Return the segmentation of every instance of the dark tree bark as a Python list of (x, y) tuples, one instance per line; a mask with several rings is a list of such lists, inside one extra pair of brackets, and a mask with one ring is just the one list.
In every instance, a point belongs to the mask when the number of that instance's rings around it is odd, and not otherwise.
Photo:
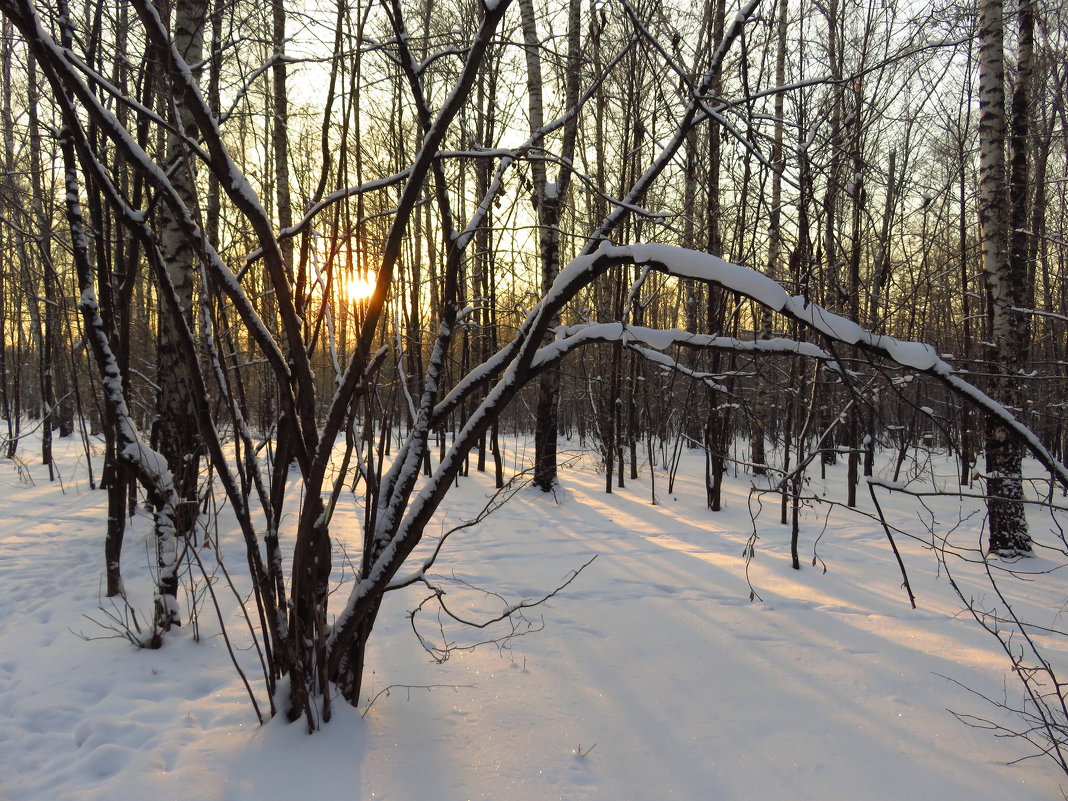
[[(561, 165), (555, 181), (550, 183), (544, 159), (534, 159), (531, 164), (534, 189), (533, 199), (539, 226), (538, 240), (541, 272), (541, 292), (547, 292), (560, 269), (562, 256), (560, 224), (571, 176), (571, 164), (574, 160), (578, 126), (577, 113), (564, 127), (560, 158)], [(533, 484), (546, 492), (551, 491), (557, 482), (557, 453), (559, 433), (560, 376), (554, 369), (542, 375), (538, 383), (534, 440), (535, 452)], [(526, 57), (528, 108), (532, 138), (539, 148), (544, 147), (544, 133), (542, 53), (534, 13), (533, 0), (519, 0)], [(581, 5), (579, 0), (570, 0), (569, 4), (564, 89), (565, 109), (573, 109), (578, 103), (581, 59), (580, 44)]]

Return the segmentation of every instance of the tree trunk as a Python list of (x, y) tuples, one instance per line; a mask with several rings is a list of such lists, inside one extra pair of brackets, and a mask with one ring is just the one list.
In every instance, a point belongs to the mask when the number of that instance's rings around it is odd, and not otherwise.
[[(535, 159), (530, 162), (534, 188), (534, 202), (539, 224), (538, 242), (541, 267), (541, 292), (547, 292), (559, 271), (562, 257), (560, 223), (565, 197), (571, 178), (569, 165), (574, 159), (578, 119), (577, 113), (564, 127), (560, 169), (555, 183), (549, 182), (544, 159)], [(557, 445), (559, 433), (559, 409), (560, 375), (556, 369), (543, 373), (538, 383), (534, 444), (535, 448), (534, 485), (548, 493), (557, 482)], [(526, 58), (528, 109), (532, 137), (539, 147), (543, 145), (541, 130), (544, 126), (543, 98), (544, 84), (541, 66), (541, 46), (534, 13), (533, 0), (519, 0)], [(580, 36), (581, 8), (579, 0), (570, 0), (567, 37), (568, 47), (565, 71), (565, 108), (571, 109), (578, 101), (580, 66)]]
[[(983, 274), (986, 284), (995, 376), (992, 396), (1011, 411), (1020, 409), (1022, 397), (1018, 374), (1027, 357), (1026, 320), (1020, 312), (1023, 290), (1010, 258), (1010, 216), (1004, 200), (1009, 187), (1006, 172), (1006, 139), (1008, 134), (1004, 80), (1004, 24), (1001, 0), (982, 0), (979, 11), (979, 216), (982, 233)], [(1008, 556), (1030, 554), (1031, 546), (1023, 500), (1021, 447), (999, 418), (986, 415), (986, 461), (990, 552)]]
[[(160, 211), (159, 239), (169, 285), (160, 287), (158, 374), (159, 395), (158, 412), (159, 450), (166, 458), (180, 502), (175, 521), (175, 534), (179, 539), (190, 537), (194, 531), (198, 509), (197, 494), (201, 448), (192, 390), (192, 379), (186, 366), (180, 329), (183, 321), (172, 314), (164, 300), (165, 293), (173, 291), (186, 326), (193, 328), (193, 281), (195, 256), (191, 241), (178, 218), (164, 205)], [(174, 46), (189, 65), (201, 63), (207, 0), (177, 0), (174, 6)], [(198, 208), (193, 161), (179, 135), (172, 130), (167, 137), (167, 162), (173, 169), (172, 182), (185, 207), (190, 210)], [(160, 568), (159, 583), (158, 625), (164, 630), (178, 621), (175, 603), (165, 601), (177, 595), (178, 580), (174, 553), (161, 553), (157, 554)], [(171, 120), (186, 136), (195, 136), (196, 126), (192, 116), (180, 100), (181, 92), (177, 87), (161, 99)]]
[[(774, 115), (774, 133), (771, 155), (771, 162), (773, 169), (768, 231), (767, 276), (775, 280), (779, 280), (782, 245), (782, 176), (785, 165), (783, 153), (785, 91), (777, 91), (775, 96)], [(750, 459), (754, 475), (765, 475), (767, 462), (765, 448), (768, 411), (768, 382), (762, 373), (758, 376), (753, 408), (753, 422)], [(788, 0), (779, 0), (777, 19), (777, 32), (775, 82), (776, 87), (782, 87), (785, 82), (785, 68)], [(773, 316), (769, 307), (761, 307), (759, 339), (770, 339), (773, 331)]]

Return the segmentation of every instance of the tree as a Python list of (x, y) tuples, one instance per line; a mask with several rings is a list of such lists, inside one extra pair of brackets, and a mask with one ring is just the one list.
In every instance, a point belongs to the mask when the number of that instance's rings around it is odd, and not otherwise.
[[(177, 622), (177, 542), (182, 539), (193, 539), (199, 501), (197, 492), (201, 452), (192, 386), (181, 328), (194, 332), (194, 279), (197, 255), (184, 227), (184, 221), (165, 204), (159, 211), (159, 249), (166, 268), (160, 289), (158, 365), (158, 419), (154, 436), (165, 459), (179, 498), (175, 521), (176, 539), (159, 539), (158, 552), (159, 596), (155, 625), (163, 632)], [(172, 48), (159, 46), (153, 48), (160, 84), (169, 90), (160, 93), (161, 112), (171, 124), (166, 136), (165, 164), (170, 175), (170, 183), (188, 214), (201, 227), (196, 186), (196, 162), (189, 150), (189, 142), (197, 139), (197, 124), (175, 83), (175, 69), (168, 67)], [(173, 49), (187, 64), (201, 65), (208, 4), (205, 0), (176, 0), (173, 7)], [(172, 292), (176, 306), (168, 300)]]
[[(979, 212), (982, 235), (982, 264), (988, 299), (988, 312), (993, 347), (992, 362), (996, 371), (994, 397), (1009, 409), (1021, 409), (1022, 396), (1018, 375), (1028, 356), (1028, 327), (1024, 257), (1019, 246), (1011, 253), (1012, 221), (1021, 221), (1004, 201), (1007, 194), (1015, 207), (1023, 205), (1020, 170), (1026, 171), (1027, 71), (1029, 67), (1029, 49), (1021, 51), (1022, 98), (1015, 104), (1017, 137), (1013, 181), (1011, 185), (1005, 162), (1009, 128), (1005, 94), (1004, 29), (1002, 0), (982, 0), (979, 7)], [(1023, 500), (1022, 455), (1019, 445), (996, 416), (986, 416), (986, 461), (990, 551), (1011, 557), (1032, 552)], [(1028, 36), (1021, 36), (1021, 48), (1027, 48)], [(1034, 18), (1025, 12), (1025, 35), (1026, 20)]]
[[(580, 0), (570, 0), (567, 25), (567, 52), (564, 67), (564, 108), (569, 117), (564, 126), (556, 180), (550, 182), (547, 169), (548, 155), (531, 161), (534, 206), (538, 219), (538, 246), (541, 264), (541, 292), (547, 292), (559, 271), (561, 263), (561, 220), (571, 178), (577, 138), (580, 65)], [(549, 371), (539, 379), (534, 441), (535, 449), (534, 484), (546, 492), (552, 490), (557, 478), (557, 444), (559, 436), (558, 414), (560, 378), (554, 371)], [(531, 139), (536, 148), (543, 149), (546, 136), (544, 114), (544, 81), (533, 0), (520, 0), (527, 69), (527, 86)]]

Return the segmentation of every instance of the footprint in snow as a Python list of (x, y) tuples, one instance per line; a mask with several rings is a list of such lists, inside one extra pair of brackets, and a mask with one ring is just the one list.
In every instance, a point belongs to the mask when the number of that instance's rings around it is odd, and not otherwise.
[(90, 753), (86, 761), (86, 768), (91, 774), (100, 778), (107, 778), (115, 775), (123, 770), (133, 754), (131, 749), (112, 744), (106, 744), (97, 747)]

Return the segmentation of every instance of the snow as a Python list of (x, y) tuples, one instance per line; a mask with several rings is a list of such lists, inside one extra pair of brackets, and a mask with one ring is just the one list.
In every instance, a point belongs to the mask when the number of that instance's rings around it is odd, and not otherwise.
[[(429, 576), (466, 615), (489, 615), (551, 591), (594, 554), (599, 558), (556, 598), (525, 613), (531, 631), (500, 647), (455, 651), (441, 666), (432, 662), (405, 617), (429, 592), (417, 584), (387, 596), (369, 655), (364, 716), (337, 702), (333, 721), (316, 735), (277, 719), (260, 728), (231, 665), (209, 602), (200, 604), (198, 643), (183, 600), (184, 625), (159, 651), (137, 650), (97, 624), (121, 612), (101, 598), (105, 493), (88, 490), (86, 466), (74, 440), (55, 440), (63, 483), (49, 483), (32, 440), (19, 444), (23, 465), (0, 461), (0, 749), (0, 797), (6, 801), (89, 801), (139, 797), (241, 801), (313, 797), (415, 801), (586, 799), (675, 800), (938, 798), (942, 801), (1043, 800), (1059, 796), (1065, 780), (1046, 759), (1010, 763), (1028, 754), (1019, 740), (1001, 740), (957, 722), (945, 709), (989, 716), (998, 714), (955, 682), (994, 698), (1020, 696), (997, 645), (966, 616), (924, 540), (931, 541), (918, 501), (877, 488), (892, 523), (919, 538), (897, 537), (920, 608), (910, 609), (879, 523), (835, 509), (824, 532), (825, 506), (802, 512), (802, 571), (789, 569), (788, 529), (778, 525), (775, 498), (767, 498), (748, 575), (760, 599), (750, 602), (743, 554), (752, 531), (748, 477), (729, 477), (723, 513), (705, 509), (701, 452), (687, 452), (672, 494), (662, 470), (606, 495), (593, 458), (564, 442), (578, 463), (566, 469), (556, 498), (525, 488), (482, 524), (452, 535)], [(144, 567), (153, 555), (150, 517), (139, 513), (127, 535), (123, 569), (134, 606), (145, 609), (154, 589)], [(935, 532), (969, 548), (980, 538), (982, 522), (975, 499), (923, 498), (938, 521)], [(487, 476), (462, 478), (427, 531), (435, 534), (476, 516), (493, 492)], [(1063, 601), (1063, 580), (1054, 575), (1009, 584), (1025, 614), (1043, 624), (1055, 623)], [(334, 516), (337, 556), (355, 553), (361, 509), (344, 495)], [(221, 580), (215, 584), (240, 660), (263, 693), (232, 599)], [(224, 516), (219, 529), (229, 571), (244, 592), (249, 584), (236, 525)], [(969, 593), (984, 593), (978, 567), (953, 561), (954, 576)], [(836, 466), (812, 490), (842, 501), (845, 466)], [(425, 643), (441, 646), (442, 631), (429, 605), (416, 617)], [(460, 647), (502, 632), (470, 632), (446, 625), (443, 636)], [(507, 452), (509, 472), (526, 467), (534, 449), (521, 443)], [(1039, 574), (1054, 563), (1038, 556), (1015, 566)], [(934, 458), (945, 485), (952, 485), (955, 464)], [(424, 559), (436, 544), (430, 535), (412, 557)], [(1052, 520), (1035, 515), (1035, 532), (1050, 531)], [(352, 574), (332, 597), (343, 603)], [(199, 551), (210, 566), (214, 551)]]
[(597, 250), (578, 256), (560, 271), (541, 305), (557, 306), (574, 295), (578, 288), (613, 262), (643, 264), (674, 276), (717, 284), (754, 300), (772, 310), (794, 318), (834, 341), (850, 345), (858, 345), (881, 352), (902, 366), (948, 378), (954, 369), (932, 346), (919, 342), (902, 341), (864, 329), (855, 322), (821, 307), (803, 296), (789, 296), (780, 284), (756, 270), (726, 261), (710, 254), (661, 244), (638, 244), (627, 246), (612, 246), (602, 242)]
[(672, 275), (717, 283), (747, 296), (776, 311), (784, 310), (790, 299), (779, 284), (756, 270), (728, 262), (714, 255), (667, 245), (648, 243), (624, 246), (613, 246), (603, 243), (595, 251), (578, 256), (560, 271), (544, 302), (552, 303), (568, 293), (576, 282), (604, 265), (605, 261), (618, 260), (639, 264), (650, 262)]

